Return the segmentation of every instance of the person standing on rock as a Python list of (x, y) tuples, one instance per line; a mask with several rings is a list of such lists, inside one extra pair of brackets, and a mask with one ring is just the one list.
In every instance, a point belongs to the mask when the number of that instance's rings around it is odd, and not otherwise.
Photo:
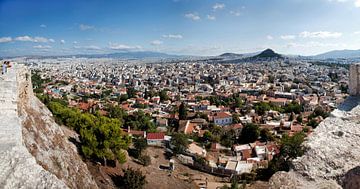
[(3, 62), (2, 67), (2, 74), (5, 74), (7, 71), (7, 66), (6, 62), (7, 61)]

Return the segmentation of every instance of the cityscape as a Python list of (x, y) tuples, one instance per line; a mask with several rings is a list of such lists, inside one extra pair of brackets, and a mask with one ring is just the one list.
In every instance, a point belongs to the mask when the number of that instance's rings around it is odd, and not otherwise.
[[(0, 188), (120, 188), (124, 189), (181, 188), (217, 189), (318, 188), (337, 188), (360, 189), (359, 161), (360, 153), (360, 99), (360, 65), (359, 26), (349, 20), (360, 17), (359, 0), (272, 1), (206, 1), (174, 0), (121, 2), (111, 1), (68, 1), (60, 2), (15, 0), (0, 2), (0, 27), (9, 29), (0, 31), (0, 60), (2, 72), (0, 78), (0, 171)], [(13, 13), (4, 13), (11, 8), (18, 8)], [(328, 18), (331, 10), (336, 18)], [(24, 10), (30, 7), (36, 11)]]

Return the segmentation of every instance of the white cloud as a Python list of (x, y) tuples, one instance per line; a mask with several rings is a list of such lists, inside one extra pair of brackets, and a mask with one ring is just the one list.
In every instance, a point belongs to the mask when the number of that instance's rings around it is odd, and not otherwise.
[(81, 29), (82, 31), (95, 29), (95, 27), (90, 25), (82, 24), (80, 24), (79, 27), (80, 31)]
[(323, 38), (321, 39), (330, 38), (338, 38), (342, 36), (342, 33), (338, 32), (321, 31), (316, 32), (312, 32), (304, 31), (299, 34), (300, 37), (305, 38)]
[(46, 28), (48, 26), (44, 24), (41, 24), (40, 27), (42, 28)]
[(287, 47), (304, 48), (311, 48), (328, 47), (326, 48), (331, 47), (331, 48), (338, 47), (346, 47), (346, 44), (332, 43), (324, 43), (316, 41), (308, 41), (310, 42), (302, 43), (289, 43), (288, 42)]
[(169, 34), (165, 35), (162, 35), (163, 38), (176, 39), (181, 39), (184, 37), (182, 35), (178, 34)]
[(131, 46), (123, 44), (109, 43), (109, 48), (113, 50), (120, 50), (127, 51), (134, 50), (138, 50), (142, 48), (141, 46)]
[(230, 11), (230, 14), (236, 16), (240, 16), (241, 14), (241, 12), (239, 11)]
[(360, 8), (360, 0), (355, 0), (355, 6)]
[(273, 36), (269, 35), (266, 36), (266, 37), (268, 40), (272, 40), (273, 38)]
[(12, 40), (12, 38), (10, 37), (1, 37), (0, 39), (0, 43), (5, 43), (13, 41)]
[(212, 7), (214, 11), (219, 10), (221, 10), (225, 8), (225, 4), (221, 3), (216, 3), (216, 4), (212, 6), (214, 7)]
[(15, 40), (18, 41), (29, 42), (42, 43), (55, 42), (55, 40), (53, 39), (48, 39), (44, 37), (38, 37), (22, 36), (18, 36), (20, 37), (16, 37)]
[(150, 44), (156, 46), (163, 44), (163, 41), (157, 40), (152, 41)]
[(78, 44), (78, 42), (77, 41), (73, 41), (73, 44)]
[(100, 50), (101, 48), (97, 46), (93, 45), (88, 45), (90, 46), (74, 46), (75, 49), (79, 49), (90, 50)]
[(61, 39), (63, 40), (60, 40), (61, 45), (62, 44), (65, 44), (66, 43), (65, 40)]
[(210, 20), (216, 20), (216, 17), (212, 15), (207, 15), (207, 19)]
[(37, 46), (33, 46), (33, 48), (38, 49), (48, 49), (53, 48), (51, 46), (47, 45), (35, 45)]
[(197, 21), (201, 19), (199, 15), (196, 13), (188, 13), (184, 15), (186, 16), (184, 17), (191, 19), (195, 21)]
[(354, 6), (360, 8), (360, 0), (327, 0), (330, 2), (334, 2), (334, 1), (342, 3), (347, 2), (349, 1), (354, 2)]
[(284, 35), (280, 36), (281, 39), (286, 40), (291, 40), (296, 38), (296, 36), (294, 35)]
[(356, 31), (352, 33), (355, 35), (359, 35), (360, 33), (360, 31)]

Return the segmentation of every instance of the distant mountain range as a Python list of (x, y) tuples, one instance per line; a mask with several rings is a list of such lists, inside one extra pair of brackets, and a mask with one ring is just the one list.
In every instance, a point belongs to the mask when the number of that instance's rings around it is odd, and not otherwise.
[(286, 57), (277, 53), (271, 49), (267, 49), (261, 52), (244, 54), (229, 53), (225, 53), (218, 56), (220, 58), (221, 58), (225, 61), (236, 62), (253, 61), (275, 59), (283, 59)]
[(281, 59), (285, 58), (281, 55), (277, 53), (271, 49), (267, 49), (263, 51), (260, 54), (250, 57), (252, 59)]
[[(286, 55), (278, 54), (274, 50), (270, 49), (266, 49), (265, 51), (259, 52), (239, 54), (235, 53), (224, 53), (220, 55), (213, 57), (224, 62), (239, 62), (263, 60), (275, 59), (294, 58), (317, 59), (347, 59), (360, 58), (360, 50), (337, 50), (331, 51), (313, 56)], [(74, 57), (97, 58), (111, 58), (134, 59), (176, 59), (193, 57), (199, 57), (201, 56), (196, 56), (176, 55), (158, 52), (148, 51), (135, 51), (133, 52), (120, 52), (105, 54), (82, 54), (70, 55), (48, 56), (42, 56), (38, 55), (26, 56), (24, 57), (41, 58)], [(7, 58), (13, 58), (11, 57), (2, 57), (2, 59)], [(201, 58), (206, 58), (205, 56)]]
[(331, 51), (317, 55), (311, 57), (311, 58), (318, 59), (335, 59), (342, 58), (346, 59), (351, 58), (360, 58), (360, 49), (358, 50), (337, 50)]
[(107, 54), (88, 54), (74, 55), (70, 55), (66, 57), (77, 57), (96, 58), (115, 58), (134, 59), (155, 58), (178, 58), (183, 57), (185, 56), (167, 54), (165, 53), (156, 52), (148, 51), (136, 51), (132, 52), (119, 52)]
[[(50, 55), (46, 56), (36, 55), (22, 56), (18, 56), (18, 57), (39, 58), (68, 58), (75, 57), (80, 58), (78, 57), (91, 58), (112, 58), (133, 59), (143, 59), (148, 58), (161, 59), (170, 58), (168, 59), (175, 58), (173, 59), (178, 58), (190, 57), (191, 56), (174, 55), (165, 53), (149, 51), (136, 51), (132, 52), (129, 51), (125, 52), (120, 52), (105, 54), (84, 54), (64, 55)], [(6, 58), (15, 58), (13, 57), (2, 57), (3, 59)]]

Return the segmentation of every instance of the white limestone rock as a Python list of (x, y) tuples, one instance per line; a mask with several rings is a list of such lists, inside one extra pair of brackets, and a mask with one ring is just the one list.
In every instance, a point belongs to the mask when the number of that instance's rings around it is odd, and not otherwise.
[[(305, 143), (306, 153), (302, 156), (293, 161), (293, 168), (289, 173), (281, 172), (274, 174), (270, 181), (272, 188), (290, 188), (341, 188), (356, 189), (360, 188), (359, 172), (357, 168), (360, 166), (360, 97), (350, 97), (336, 110), (332, 112), (331, 116), (325, 119), (314, 131), (307, 139)], [(284, 180), (282, 177), (289, 178)]]

